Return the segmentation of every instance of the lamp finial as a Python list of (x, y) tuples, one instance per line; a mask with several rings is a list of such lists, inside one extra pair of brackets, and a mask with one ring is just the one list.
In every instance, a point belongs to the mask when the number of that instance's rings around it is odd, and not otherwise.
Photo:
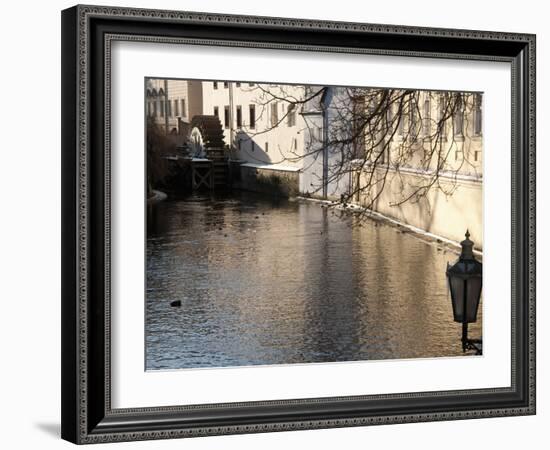
[(460, 243), (462, 250), (460, 257), (462, 259), (475, 259), (474, 255), (473, 254), (473, 249), (474, 243), (469, 239), (470, 235), (469, 231), (467, 228), (465, 235), (465, 240)]

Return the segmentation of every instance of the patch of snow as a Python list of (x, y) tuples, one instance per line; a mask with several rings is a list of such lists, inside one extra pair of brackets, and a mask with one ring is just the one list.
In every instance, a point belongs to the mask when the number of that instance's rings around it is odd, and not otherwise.
[[(438, 240), (442, 242), (459, 248), (461, 247), (460, 242), (449, 239), (442, 236), (431, 233), (419, 228), (397, 220), (375, 211), (366, 208), (359, 205), (350, 203), (345, 206), (336, 201), (310, 198), (300, 196), (296, 199), (332, 206), (340, 210), (351, 210), (363, 212), (370, 216), (389, 222), (400, 227), (405, 228), (418, 235), (427, 237), (437, 241)], [(472, 251), (479, 256), (483, 256), (483, 252), (475, 249)]]
[(241, 164), (241, 167), (247, 167), (266, 170), (282, 171), (289, 172), (297, 172), (301, 169), (294, 166), (278, 164), (262, 164), (250, 163)]

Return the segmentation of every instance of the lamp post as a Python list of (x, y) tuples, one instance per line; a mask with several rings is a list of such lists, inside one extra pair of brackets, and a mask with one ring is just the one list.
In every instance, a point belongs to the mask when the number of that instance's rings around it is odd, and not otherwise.
[(474, 243), (469, 239), (470, 235), (468, 229), (465, 235), (466, 239), (461, 242), (462, 251), (457, 262), (451, 266), (447, 263), (446, 275), (448, 280), (453, 310), (454, 321), (462, 324), (462, 348), (464, 353), (467, 350), (475, 350), (477, 355), (482, 353), (482, 343), (481, 339), (468, 339), (468, 324), (476, 322), (479, 303), (482, 286), (482, 264), (475, 257), (473, 253), (473, 247)]

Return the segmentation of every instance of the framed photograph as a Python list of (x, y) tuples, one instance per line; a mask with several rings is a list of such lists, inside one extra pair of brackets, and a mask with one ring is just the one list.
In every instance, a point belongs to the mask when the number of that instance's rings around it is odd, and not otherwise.
[(78, 444), (535, 414), (535, 35), (91, 6), (77, 6), (62, 11), (62, 438)]

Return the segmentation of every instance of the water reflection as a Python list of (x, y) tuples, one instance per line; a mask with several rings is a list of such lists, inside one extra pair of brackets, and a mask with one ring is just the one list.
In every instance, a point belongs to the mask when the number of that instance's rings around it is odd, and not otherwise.
[[(445, 275), (446, 262), (455, 260), (457, 255), (427, 244), (395, 228), (370, 221), (352, 228), (349, 218), (341, 218), (331, 210), (315, 204), (266, 199), (250, 194), (238, 193), (228, 197), (192, 196), (184, 199), (161, 202), (148, 210), (146, 323), (146, 369), (161, 369), (345, 361), (461, 355), (460, 325), (453, 322)], [(471, 336), (480, 337), (481, 307), (478, 323), (470, 327)], [(174, 299), (182, 301), (179, 308), (169, 306)]]

